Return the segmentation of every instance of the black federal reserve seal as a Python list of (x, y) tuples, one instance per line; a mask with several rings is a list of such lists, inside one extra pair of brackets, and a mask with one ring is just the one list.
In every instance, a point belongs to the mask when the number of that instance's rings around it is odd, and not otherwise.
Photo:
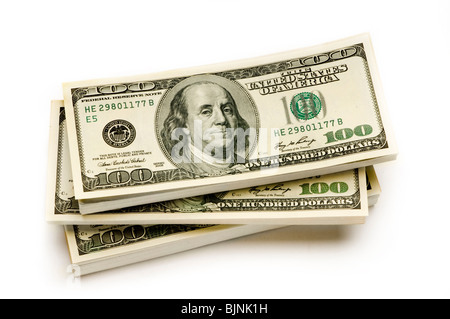
[(133, 125), (129, 122), (125, 120), (118, 119), (110, 122), (104, 127), (103, 132), (103, 138), (106, 143), (111, 146), (117, 148), (122, 148), (127, 146), (131, 144), (135, 139), (136, 135), (136, 131)]

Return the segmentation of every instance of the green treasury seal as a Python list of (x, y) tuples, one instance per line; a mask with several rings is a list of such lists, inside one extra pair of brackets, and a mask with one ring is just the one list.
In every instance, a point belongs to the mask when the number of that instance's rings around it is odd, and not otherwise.
[(322, 105), (321, 101), (318, 96), (312, 93), (308, 92), (303, 92), (294, 96), (291, 103), (290, 107), (292, 112), (296, 118), (304, 120), (308, 120), (313, 118), (317, 116), (321, 111)]

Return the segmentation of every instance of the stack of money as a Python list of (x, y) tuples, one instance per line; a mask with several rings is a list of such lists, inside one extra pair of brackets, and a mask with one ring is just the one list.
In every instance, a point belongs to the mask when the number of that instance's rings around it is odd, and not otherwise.
[(364, 223), (370, 206), (378, 200), (380, 189), (373, 165), (396, 159), (397, 150), (387, 116), (370, 38), (365, 34), (309, 48), (252, 59), (148, 75), (67, 83), (63, 84), (64, 100), (51, 102), (51, 114), (47, 202), (47, 221), (64, 225), (71, 259), (81, 275), (164, 255), (228, 239), (289, 225), (335, 225)]

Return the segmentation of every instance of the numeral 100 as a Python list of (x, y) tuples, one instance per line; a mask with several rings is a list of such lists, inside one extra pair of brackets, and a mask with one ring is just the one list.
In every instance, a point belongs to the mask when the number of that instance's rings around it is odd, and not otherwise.
[(334, 193), (343, 193), (347, 192), (349, 188), (347, 183), (343, 182), (334, 182), (329, 185), (327, 183), (321, 182), (317, 182), (319, 183), (312, 183), (314, 184), (306, 183), (305, 183), (299, 186), (303, 189), (300, 195), (322, 194), (323, 194), (329, 191), (333, 192)]
[(131, 180), (138, 183), (147, 181), (151, 179), (153, 175), (149, 169), (135, 169), (129, 173), (123, 170), (115, 171), (108, 174), (106, 173), (102, 173), (97, 175), (98, 181), (99, 182), (98, 186), (103, 186), (113, 184), (121, 184), (126, 183)]
[(362, 137), (362, 136), (366, 136), (372, 133), (373, 131), (373, 127), (367, 124), (363, 124), (365, 125), (360, 125), (356, 126), (353, 130), (350, 128), (346, 128), (340, 129), (334, 132), (332, 131), (328, 132), (323, 135), (327, 137), (327, 142), (325, 143), (330, 143), (349, 139), (350, 138), (354, 135)]
[(92, 241), (93, 248), (100, 247), (106, 245), (116, 244), (121, 242), (124, 238), (130, 240), (136, 240), (142, 238), (145, 234), (145, 229), (139, 225), (131, 226), (126, 228), (122, 231), (118, 229), (111, 230), (107, 231), (102, 234), (96, 234), (90, 237), (89, 237)]

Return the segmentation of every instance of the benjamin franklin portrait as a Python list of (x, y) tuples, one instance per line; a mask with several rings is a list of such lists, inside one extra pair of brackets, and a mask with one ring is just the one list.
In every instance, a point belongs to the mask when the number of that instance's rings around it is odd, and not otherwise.
[(166, 96), (162, 104), (167, 110), (165, 115), (161, 106), (158, 116), (160, 123), (159, 131), (160, 141), (166, 152), (175, 165), (196, 174), (209, 176), (222, 175), (244, 170), (244, 165), (250, 153), (256, 142), (257, 135), (256, 130), (259, 121), (256, 109), (251, 99), (239, 84), (221, 77), (210, 75), (203, 75), (189, 78), (177, 84)]

